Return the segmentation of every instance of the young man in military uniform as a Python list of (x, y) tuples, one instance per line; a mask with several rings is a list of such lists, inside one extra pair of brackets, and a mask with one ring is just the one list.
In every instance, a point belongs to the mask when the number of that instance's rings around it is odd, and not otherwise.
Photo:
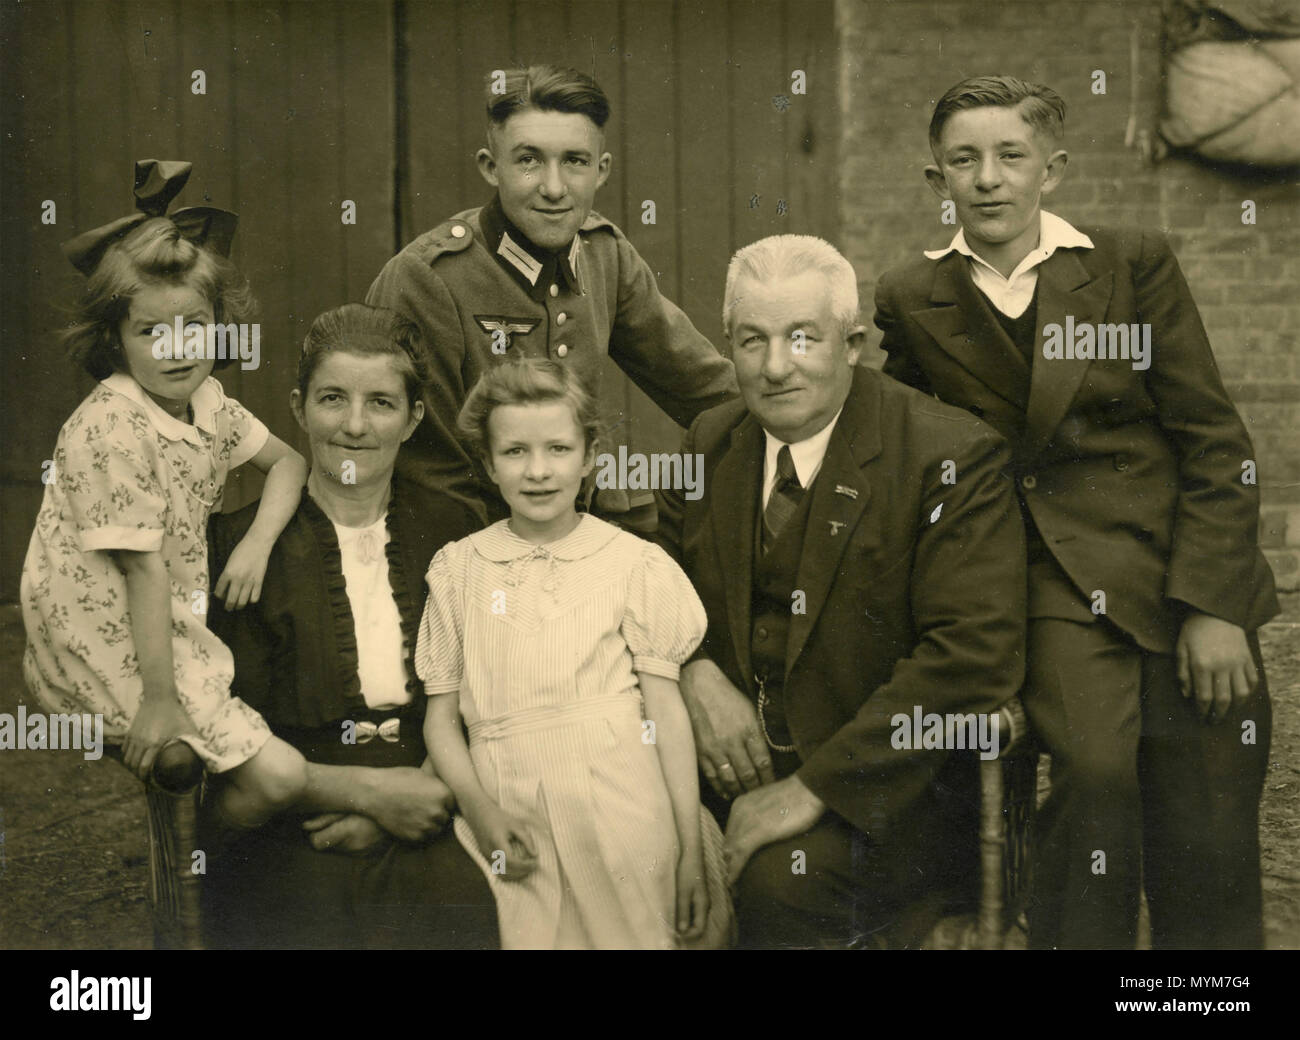
[[(432, 375), (424, 421), (409, 441), (398, 466), (423, 483), (463, 499), (484, 512), (489, 523), (508, 515), (504, 502), (474, 456), (456, 435), (456, 417), (468, 392), (487, 368), (517, 356), (544, 357), (578, 368), (595, 391), (602, 356), (608, 354), (675, 422), (686, 427), (699, 413), (738, 394), (733, 366), (658, 289), (653, 273), (619, 228), (591, 211), (596, 191), (608, 178), (612, 157), (603, 147), (609, 103), (598, 85), (583, 73), (544, 64), (496, 75), (488, 95), (488, 145), (475, 156), (481, 175), (497, 192), (487, 206), (462, 212), (411, 243), (386, 265), (368, 292), (367, 303), (396, 310), (418, 324), (431, 357)], [(601, 497), (606, 514), (626, 509), (625, 496)]]

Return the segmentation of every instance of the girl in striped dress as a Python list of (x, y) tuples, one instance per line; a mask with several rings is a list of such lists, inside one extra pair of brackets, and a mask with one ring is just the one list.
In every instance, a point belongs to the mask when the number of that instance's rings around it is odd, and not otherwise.
[(489, 878), (496, 898), (504, 948), (667, 948), (724, 944), (730, 925), (730, 904), (722, 879), (721, 834), (699, 803), (695, 751), (688, 717), (677, 686), (679, 667), (701, 642), (706, 623), (703, 607), (683, 572), (661, 549), (574, 507), (583, 479), (594, 466), (597, 405), (570, 370), (546, 360), (501, 365), (480, 379), (460, 415), (461, 431), (480, 448), (486, 469), (512, 510), (511, 517), (441, 549), (426, 574), (430, 592), (418, 639), (416, 666), (430, 699), (424, 728), (434, 768), (458, 798), (455, 833)]

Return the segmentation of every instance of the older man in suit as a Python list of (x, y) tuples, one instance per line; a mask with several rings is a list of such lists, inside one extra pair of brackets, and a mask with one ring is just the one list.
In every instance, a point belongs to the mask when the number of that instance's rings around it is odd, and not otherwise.
[(681, 677), (703, 772), (718, 794), (735, 798), (727, 824), (726, 847), (743, 946), (916, 945), (945, 903), (973, 875), (976, 795), (971, 785), (973, 757), (922, 744), (919, 734), (905, 733), (916, 714), (990, 719), (1021, 686), (1026, 595), (1022, 530), (1002, 437), (976, 419), (856, 365), (863, 341), (854, 271), (841, 255), (819, 238), (784, 235), (757, 241), (734, 256), (727, 277), (724, 318), (743, 399), (704, 412), (688, 430), (684, 451), (704, 456), (704, 493), (692, 501), (679, 490), (661, 494), (660, 541), (679, 558), (709, 612), (708, 635)]

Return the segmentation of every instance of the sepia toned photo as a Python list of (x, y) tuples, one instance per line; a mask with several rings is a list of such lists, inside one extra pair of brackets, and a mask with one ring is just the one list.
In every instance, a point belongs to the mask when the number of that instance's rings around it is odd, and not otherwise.
[[(12, 950), (952, 950), (1061, 951), (1205, 951), (1204, 974), (1108, 972), (1112, 1012), (1249, 1013), (1252, 991), (1234, 952), (1300, 948), (1300, 3), (1284, 0), (2, 0), (0, 21), (3, 504), (0, 556), (0, 948)], [(147, 992), (83, 970), (50, 980), (50, 1009), (149, 1013)]]

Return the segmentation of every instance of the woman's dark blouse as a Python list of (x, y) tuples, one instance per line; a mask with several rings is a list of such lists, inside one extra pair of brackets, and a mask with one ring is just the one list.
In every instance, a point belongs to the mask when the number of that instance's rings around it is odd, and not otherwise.
[[(230, 612), (213, 596), (208, 617), (210, 628), (231, 648), (236, 666), (232, 692), (261, 713), (276, 734), (308, 753), (303, 744), (317, 744), (308, 731), (329, 730), (336, 745), (341, 720), (380, 720), (397, 715), (412, 721), (418, 734), (426, 699), (411, 662), (427, 592), (424, 576), (437, 549), (478, 529), (482, 525), (469, 510), (456, 501), (395, 478), (387, 515), (389, 580), (399, 613), (406, 652), (407, 687), (413, 697), (405, 709), (376, 711), (367, 706), (360, 690), (355, 626), (342, 567), (341, 553), (333, 524), (304, 489), (299, 506), (271, 552), (259, 602)], [(211, 574), (220, 574), (231, 552), (253, 522), (257, 502), (236, 512), (214, 515), (210, 528)]]
[[(406, 647), (407, 683), (412, 703), (399, 710), (374, 711), (366, 706), (360, 688), (355, 627), (334, 526), (304, 490), (297, 510), (271, 551), (259, 602), (229, 613), (214, 598), (209, 613), (210, 628), (232, 649), (235, 663), (234, 694), (262, 713), (275, 733), (314, 763), (379, 768), (418, 767), (426, 756), (421, 725), (427, 699), (411, 663), (427, 591), (423, 576), (440, 546), (478, 530), (480, 522), (456, 501), (395, 480), (387, 516), (389, 577)], [(313, 849), (298, 814), (285, 812), (254, 832), (201, 831), (213, 852), (202, 890), (205, 942), (218, 948), (392, 948), (479, 949), (499, 946), (493, 897), (486, 880), (448, 828), (424, 843), (378, 842), (359, 855)], [(212, 573), (217, 575), (256, 515), (256, 503), (232, 514), (214, 516), (209, 528)], [(400, 717), (399, 739), (345, 742), (341, 721), (380, 721)]]

